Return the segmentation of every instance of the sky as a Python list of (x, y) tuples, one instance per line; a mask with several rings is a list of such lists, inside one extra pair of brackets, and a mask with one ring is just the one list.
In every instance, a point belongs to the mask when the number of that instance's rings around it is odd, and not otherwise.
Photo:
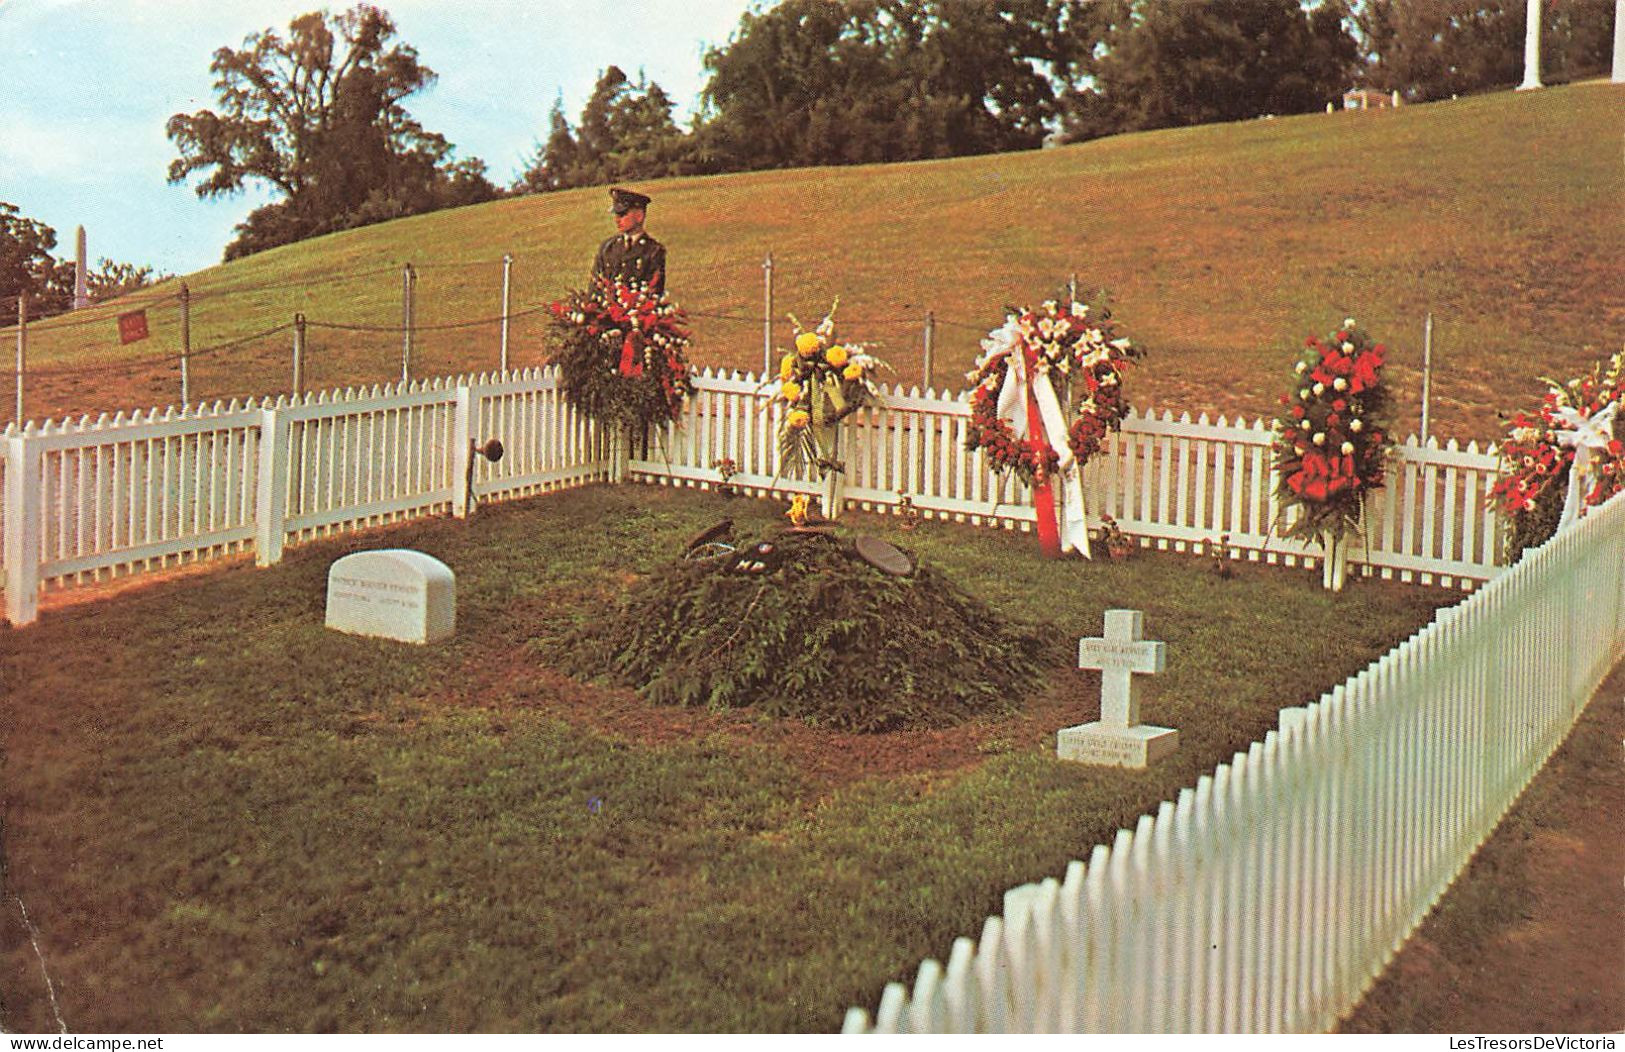
[[(0, 198), (57, 231), (57, 258), (72, 258), (75, 226), (85, 225), (90, 263), (104, 257), (181, 275), (217, 263), (236, 223), (271, 197), (261, 190), (210, 200), (198, 199), (192, 184), (168, 184), (167, 166), (178, 154), (163, 130), (170, 114), (218, 108), (209, 66), (215, 49), (240, 46), (252, 32), (273, 28), (286, 37), (287, 24), (301, 12), (349, 7), (347, 0), (74, 0), (0, 0)], [(397, 40), (411, 45), (439, 80), (405, 104), (425, 128), (443, 135), (457, 148), (456, 158), (483, 158), (492, 181), (505, 186), (522, 169), (545, 133), (551, 105), (561, 93), (572, 124), (601, 70), (612, 64), (660, 83), (677, 103), (679, 124), (699, 104), (704, 49), (727, 42), (749, 0), (624, 0), (616, 4), (562, 0), (380, 0), (397, 25)]]

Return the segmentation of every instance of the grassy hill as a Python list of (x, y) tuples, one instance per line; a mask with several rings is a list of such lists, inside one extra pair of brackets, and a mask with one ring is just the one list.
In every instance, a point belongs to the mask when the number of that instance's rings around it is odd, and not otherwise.
[[(1125, 330), (1154, 352), (1129, 389), (1136, 405), (1253, 416), (1269, 413), (1294, 347), (1349, 315), (1390, 346), (1402, 420), (1419, 418), (1424, 315), (1434, 312), (1434, 431), (1464, 438), (1497, 436), (1496, 413), (1531, 400), (1543, 375), (1567, 375), (1625, 342), (1625, 172), (1618, 151), (1625, 87), (1593, 83), (1381, 111), (1322, 114), (1124, 136), (1048, 151), (893, 165), (766, 172), (654, 182), (650, 230), (670, 247), (672, 293), (695, 314), (698, 363), (752, 369), (762, 362), (763, 257), (774, 255), (778, 339), (786, 341), (785, 312), (816, 318), (838, 294), (848, 337), (881, 340), (900, 380), (920, 381), (922, 318), (936, 313), (936, 385), (956, 388), (1004, 306), (1051, 296), (1075, 272), (1082, 290), (1106, 289)], [(215, 398), (288, 389), (292, 332), (243, 339), (308, 316), (307, 386), (386, 382), (401, 373), (401, 263), (419, 268), (413, 376), (491, 369), (499, 362), (496, 324), (459, 325), (500, 314), (501, 255), (515, 256), (513, 312), (529, 311), (582, 281), (597, 242), (611, 231), (602, 188), (512, 199), (319, 238), (191, 275), (193, 347), (244, 341), (192, 362), (193, 397)], [(167, 404), (178, 399), (178, 312), (173, 299), (147, 302), (152, 339), (120, 348), (111, 316), (120, 305), (31, 327), (27, 416)], [(544, 361), (539, 314), (514, 320), (510, 361), (520, 366)], [(0, 405), (9, 417), (14, 396), (7, 376)]]

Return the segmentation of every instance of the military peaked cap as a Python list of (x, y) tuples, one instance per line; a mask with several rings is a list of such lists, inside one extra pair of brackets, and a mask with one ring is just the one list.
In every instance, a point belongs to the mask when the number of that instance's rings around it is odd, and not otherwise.
[(621, 215), (636, 209), (645, 209), (651, 200), (648, 196), (634, 191), (616, 187), (609, 190), (612, 201), (612, 212), (617, 215)]

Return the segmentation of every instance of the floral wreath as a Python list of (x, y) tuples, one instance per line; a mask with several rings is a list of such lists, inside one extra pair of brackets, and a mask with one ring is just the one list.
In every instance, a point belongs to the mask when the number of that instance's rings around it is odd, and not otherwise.
[[(1574, 515), (1583, 507), (1597, 506), (1625, 488), (1625, 411), (1615, 408), (1625, 402), (1625, 354), (1625, 350), (1595, 364), (1590, 372), (1563, 383), (1542, 377), (1549, 388), (1537, 411), (1516, 413), (1510, 420), (1508, 437), (1500, 449), (1504, 475), (1492, 487), (1487, 501), (1499, 511), (1507, 525), (1509, 552), (1515, 556), (1526, 548), (1543, 542), (1557, 530), (1569, 490), (1575, 490)], [(1575, 465), (1581, 450), (1587, 453), (1577, 475)]]
[(834, 319), (839, 302), (838, 297), (820, 324), (808, 330), (792, 315), (788, 316), (795, 330), (794, 351), (783, 355), (777, 377), (767, 382), (778, 386), (768, 405), (781, 404), (786, 408), (778, 430), (780, 472), (812, 464), (821, 480), (830, 472), (844, 470), (838, 459), (838, 423), (849, 414), (880, 399), (874, 375), (885, 363), (869, 354), (872, 344), (838, 341)]
[(560, 388), (567, 402), (593, 419), (640, 428), (677, 421), (693, 386), (686, 351), (692, 339), (683, 310), (646, 284), (596, 277), (587, 290), (570, 292), (564, 300), (549, 305), (551, 337), (555, 348), (549, 363), (560, 366)]
[(1108, 432), (1119, 430), (1129, 408), (1121, 382), (1132, 361), (1145, 353), (1118, 334), (1107, 309), (1092, 314), (1089, 305), (1073, 301), (1064, 312), (1057, 301), (1044, 301), (1037, 310), (1011, 308), (1004, 325), (981, 342), (984, 352), (967, 378), (972, 384), (967, 449), (982, 449), (994, 471), (1012, 471), (1027, 484), (1040, 484), (1059, 468), (1059, 452), (1038, 432), (1021, 439), (998, 408), (1008, 375), (1012, 353), (1024, 353), (1033, 360), (1033, 372), (1063, 380), (1082, 396), (1067, 430), (1067, 444), (1080, 467), (1096, 454)]
[[(1274, 465), (1280, 481), (1275, 492), (1281, 506), (1280, 535), (1327, 542), (1358, 532), (1365, 495), (1384, 484), (1386, 454), (1392, 442), (1387, 414), (1388, 392), (1380, 376), (1387, 352), (1384, 345), (1374, 344), (1350, 317), (1341, 328), (1326, 338), (1310, 337), (1294, 368), (1290, 392), (1280, 398), (1281, 409), (1274, 427)], [(1301, 513), (1288, 523), (1292, 508)]]

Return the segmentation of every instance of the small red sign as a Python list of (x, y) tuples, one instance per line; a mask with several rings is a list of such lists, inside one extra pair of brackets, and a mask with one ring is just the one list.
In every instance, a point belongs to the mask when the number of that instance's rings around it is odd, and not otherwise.
[(118, 315), (117, 322), (121, 344), (127, 344), (145, 339), (149, 336), (145, 309)]

